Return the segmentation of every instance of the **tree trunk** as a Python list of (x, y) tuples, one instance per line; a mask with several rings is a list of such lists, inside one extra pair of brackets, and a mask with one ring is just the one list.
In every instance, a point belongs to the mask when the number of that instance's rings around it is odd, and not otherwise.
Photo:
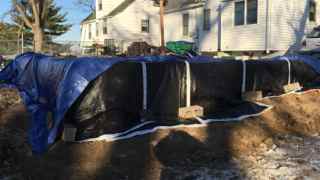
[(41, 27), (35, 27), (33, 28), (34, 38), (34, 49), (35, 47), (34, 51), (37, 52), (42, 52), (43, 48), (44, 40), (44, 33)]

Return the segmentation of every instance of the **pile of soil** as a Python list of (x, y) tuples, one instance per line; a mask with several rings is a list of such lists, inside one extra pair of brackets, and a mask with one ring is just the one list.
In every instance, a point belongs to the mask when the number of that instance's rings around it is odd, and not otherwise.
[[(320, 90), (314, 90), (299, 94), (291, 94), (283, 96), (264, 99), (259, 102), (275, 106), (271, 110), (258, 117), (250, 118), (240, 122), (220, 123), (214, 123), (206, 127), (198, 128), (178, 128), (174, 130), (161, 130), (155, 133), (121, 141), (113, 142), (71, 143), (58, 142), (44, 155), (40, 157), (29, 156), (19, 157), (19, 161), (14, 161), (19, 168), (16, 173), (25, 179), (64, 179), (68, 180), (95, 179), (108, 179), (123, 180), (127, 179), (166, 180), (178, 179), (184, 180), (239, 179), (300, 179), (304, 177), (315, 179), (320, 176), (320, 148), (320, 111), (317, 107), (320, 102)], [(25, 140), (25, 136), (21, 134), (21, 139)], [(2, 118), (0, 122), (0, 127), (2, 121), (8, 121)], [(0, 151), (0, 159), (4, 157)]]
[(27, 142), (27, 130), (28, 116), (25, 108), (19, 95), (19, 92), (15, 89), (8, 89), (0, 89), (0, 178), (1, 180), (9, 177), (15, 179), (20, 179), (23, 177), (21, 173), (21, 167), (23, 160), (26, 156), (30, 156), (31, 152), (29, 146)]
[(20, 104), (22, 102), (20, 96), (19, 97), (19, 93), (16, 89), (2, 88), (0, 90), (0, 112), (1, 112), (10, 108), (15, 105)]

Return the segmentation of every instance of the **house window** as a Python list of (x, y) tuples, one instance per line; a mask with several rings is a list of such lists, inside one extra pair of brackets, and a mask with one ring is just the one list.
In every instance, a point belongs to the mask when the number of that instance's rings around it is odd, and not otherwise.
[(115, 40), (113, 39), (105, 39), (105, 46), (107, 47), (111, 47), (111, 48), (115, 47)]
[(247, 24), (257, 24), (258, 6), (258, 1), (256, 0), (247, 0)]
[(100, 26), (99, 23), (96, 23), (96, 36), (99, 36), (99, 30)]
[(102, 0), (98, 0), (98, 9), (101, 10), (103, 9)]
[(103, 22), (103, 34), (108, 34), (107, 21), (107, 19), (104, 19)]
[(144, 32), (149, 33), (149, 20), (142, 20), (141, 23), (141, 32)]
[(204, 9), (203, 20), (203, 30), (208, 31), (209, 31), (211, 27), (210, 18), (211, 17), (210, 13), (211, 13), (210, 9)]
[(90, 23), (89, 26), (89, 41), (92, 37), (92, 27)]
[(115, 39), (105, 39), (104, 41), (106, 49), (106, 53), (109, 54), (114, 54), (116, 50), (116, 43)]
[(189, 34), (189, 14), (183, 14), (183, 34), (184, 36), (188, 36)]
[(309, 2), (309, 21), (311, 22), (315, 22), (316, 20), (316, 2), (312, 0)]
[(239, 1), (241, 2), (235, 2), (235, 11), (234, 22), (235, 20), (234, 24), (237, 26), (242, 25), (244, 25), (245, 17), (245, 2), (243, 1)]

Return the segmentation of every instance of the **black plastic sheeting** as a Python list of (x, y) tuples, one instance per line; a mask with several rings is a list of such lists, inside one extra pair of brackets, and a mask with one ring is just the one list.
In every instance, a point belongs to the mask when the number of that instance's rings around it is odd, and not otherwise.
[[(74, 124), (77, 128), (77, 140), (97, 137), (101, 135), (108, 134), (121, 133), (146, 121), (153, 121), (140, 129), (148, 129), (160, 126), (172, 126), (182, 124), (197, 124), (200, 122), (195, 119), (187, 120), (182, 120), (178, 118), (178, 108), (187, 106), (187, 95), (188, 87), (187, 80), (188, 74), (186, 61), (182, 59), (175, 61), (151, 62), (144, 62), (146, 66), (146, 88), (144, 91), (143, 67), (142, 62), (133, 61), (119, 63), (113, 66), (90, 84), (69, 110), (64, 122)], [(202, 62), (189, 61), (190, 71), (190, 97), (191, 105), (199, 105), (203, 107), (205, 111), (203, 119), (213, 119), (236, 118), (245, 115), (256, 114), (261, 112), (267, 108), (267, 107), (249, 102), (244, 102), (241, 97), (243, 89), (243, 82), (246, 91), (261, 90), (265, 96), (270, 95), (279, 95), (283, 93), (283, 86), (288, 84), (289, 76), (289, 66), (287, 61), (262, 60), (260, 61), (246, 61), (245, 64), (241, 61), (231, 60), (214, 60)], [(312, 67), (302, 61), (292, 61), (290, 67), (291, 82), (299, 82), (303, 85), (316, 82), (319, 75)], [(144, 93), (147, 93), (146, 100), (146, 107), (144, 110)]]

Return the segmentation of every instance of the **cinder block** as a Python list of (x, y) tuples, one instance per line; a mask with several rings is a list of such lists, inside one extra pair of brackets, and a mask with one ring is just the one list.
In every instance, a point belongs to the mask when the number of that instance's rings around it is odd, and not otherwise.
[(300, 83), (296, 82), (298, 83), (293, 83), (283, 86), (283, 90), (286, 94), (287, 93), (294, 91), (302, 89), (301, 88)]
[(75, 126), (69, 124), (65, 124), (64, 127), (63, 135), (62, 139), (67, 142), (71, 142), (75, 141), (77, 129)]
[(249, 91), (242, 94), (242, 99), (246, 101), (253, 102), (259, 99), (263, 98), (263, 94), (262, 91)]
[(180, 118), (185, 119), (190, 119), (196, 117), (202, 117), (204, 115), (204, 111), (203, 107), (199, 106), (196, 105), (196, 106), (185, 107), (179, 108), (179, 112), (178, 113)]

